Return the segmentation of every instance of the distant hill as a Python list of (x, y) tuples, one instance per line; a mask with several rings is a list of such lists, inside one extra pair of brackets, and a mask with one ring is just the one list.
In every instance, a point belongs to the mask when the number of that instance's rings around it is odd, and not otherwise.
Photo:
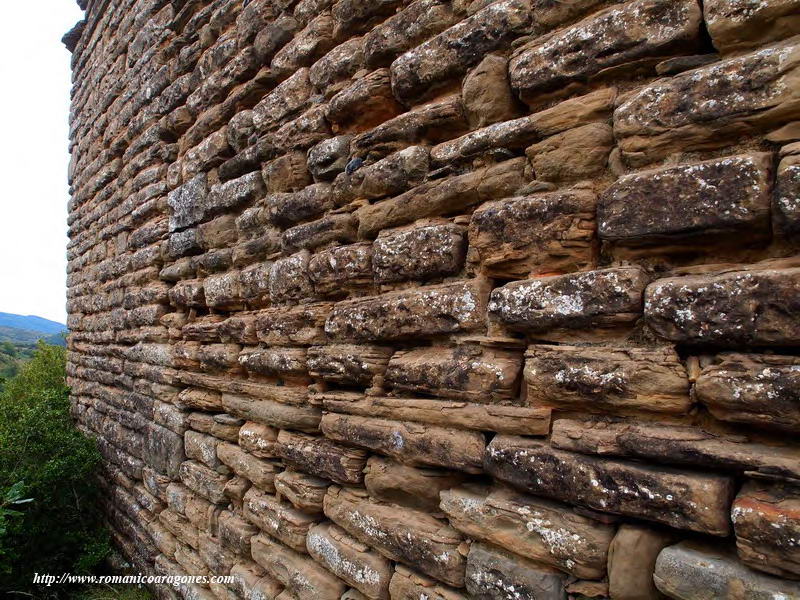
[(30, 332), (35, 332), (47, 334), (59, 334), (67, 330), (66, 325), (36, 316), (25, 316), (0, 312), (0, 328), (11, 328), (18, 329)]

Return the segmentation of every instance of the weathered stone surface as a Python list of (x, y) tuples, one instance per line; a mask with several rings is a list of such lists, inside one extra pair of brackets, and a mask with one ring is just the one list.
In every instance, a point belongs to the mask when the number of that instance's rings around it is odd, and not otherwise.
[(271, 194), (293, 192), (299, 191), (312, 183), (310, 174), (307, 168), (306, 153), (300, 152), (290, 152), (266, 164), (261, 172), (266, 185), (267, 192)]
[(738, 561), (736, 557), (724, 551), (690, 542), (683, 542), (666, 548), (659, 554), (653, 579), (659, 591), (671, 598), (682, 600), (708, 600), (730, 597), (732, 592), (744, 600), (756, 600), (770, 598), (790, 598), (800, 595), (800, 584), (761, 574), (746, 567)]
[(412, 465), (429, 465), (446, 467), (473, 473), (479, 472), (485, 445), (483, 436), (478, 433), (426, 425), (419, 423), (394, 421), (356, 416), (327, 413), (323, 415), (320, 427), (325, 436), (335, 441), (351, 444), (375, 451)]
[(483, 204), (473, 213), (469, 228), (469, 246), (476, 251), (483, 270), (492, 277), (517, 277), (583, 270), (594, 266), (596, 252), (594, 215), (596, 208), (596, 196), (588, 191), (563, 191), (494, 201)]
[(473, 129), (481, 128), (493, 123), (509, 120), (517, 116), (518, 108), (516, 100), (511, 89), (508, 76), (508, 60), (500, 55), (488, 55), (465, 77), (462, 87), (462, 97), (468, 122)]
[(729, 511), (733, 493), (733, 480), (727, 477), (662, 468), (658, 469), (630, 462), (599, 459), (554, 449), (538, 441), (508, 436), (496, 436), (487, 448), (485, 467), (491, 475), (535, 494), (561, 500), (602, 511), (650, 520), (679, 528), (726, 537), (730, 530)]
[(482, 56), (502, 46), (515, 36), (521, 34), (530, 23), (530, 4), (520, 0), (504, 0), (488, 6), (467, 19), (455, 25), (414, 49), (406, 52), (391, 64), (392, 86), (395, 94), (402, 102), (409, 103), (450, 79), (463, 75), (468, 68), (479, 62)]
[(800, 190), (800, 145), (798, 148), (781, 160), (777, 169), (775, 194), (773, 200), (773, 220), (776, 230), (785, 237), (792, 238), (800, 232)]
[(671, 533), (626, 523), (620, 526), (609, 548), (608, 575), (610, 593), (613, 598), (621, 600), (658, 600), (662, 597), (652, 580), (658, 554), (673, 541)]
[(372, 263), (377, 281), (383, 283), (403, 281), (411, 279), (423, 280), (458, 274), (463, 266), (466, 254), (466, 238), (464, 228), (451, 223), (444, 223), (418, 226), (411, 226), (395, 230), (384, 230), (378, 236), (373, 245)]
[(482, 202), (496, 198), (513, 194), (524, 185), (523, 173), (524, 159), (513, 159), (492, 166), (479, 169), (470, 173), (442, 180), (435, 180), (421, 185), (393, 198), (359, 208), (355, 213), (359, 221), (359, 236), (363, 238), (372, 238), (382, 229), (408, 223), (420, 218), (427, 217), (444, 216), (465, 210)]
[(580, 329), (591, 327), (607, 328), (628, 324), (640, 317), (643, 303), (642, 297), (648, 277), (640, 267), (619, 267), (581, 273), (537, 278), (508, 284), (492, 292), (488, 307), (489, 313), (506, 327), (515, 330), (541, 332), (557, 328)]
[(527, 399), (534, 404), (562, 409), (577, 409), (603, 413), (616, 413), (630, 411), (660, 412), (681, 414), (687, 412), (691, 406), (688, 375), (676, 352), (669, 348), (655, 349), (611, 347), (596, 348), (559, 345), (531, 345), (527, 351), (524, 375), (527, 386)]
[(274, 483), (277, 492), (280, 498), (288, 500), (292, 505), (304, 512), (314, 515), (323, 513), (323, 499), (330, 482), (326, 480), (302, 473), (286, 470), (276, 476)]
[(184, 441), (182, 436), (166, 428), (154, 423), (148, 423), (145, 434), (143, 454), (142, 458), (147, 464), (160, 472), (173, 478), (177, 477), (181, 463), (185, 460), (184, 449)]
[(269, 376), (284, 377), (301, 376), (307, 373), (306, 353), (304, 349), (296, 349), (258, 348), (258, 349), (242, 351), (237, 361), (250, 372)]
[(733, 52), (755, 47), (762, 44), (789, 37), (800, 32), (800, 4), (795, 0), (770, 0), (753, 3), (746, 0), (711, 0), (704, 3), (704, 17), (715, 48), (723, 52)]
[(328, 382), (344, 385), (353, 385), (369, 387), (372, 383), (375, 377), (383, 374), (393, 352), (390, 347), (362, 345), (337, 344), (332, 345), (312, 347), (308, 349), (308, 361), (309, 373)]
[(459, 332), (474, 331), (482, 326), (485, 312), (487, 291), (484, 282), (477, 280), (469, 280), (406, 291), (390, 292), (377, 297), (344, 301), (336, 304), (325, 324), (325, 332), (334, 339), (368, 340), (399, 339), (416, 336), (426, 336)]
[(219, 459), (238, 475), (247, 479), (260, 489), (267, 491), (274, 491), (273, 481), (276, 473), (281, 469), (276, 463), (263, 460), (249, 454), (235, 444), (223, 442), (217, 446), (217, 452)]
[(228, 473), (227, 469), (221, 463), (217, 457), (216, 450), (219, 440), (215, 437), (194, 431), (187, 431), (184, 436), (184, 445), (186, 457), (191, 460), (195, 460), (219, 472)]
[(253, 124), (257, 131), (266, 131), (277, 128), (286, 118), (299, 113), (306, 107), (312, 92), (312, 88), (309, 78), (309, 69), (301, 68), (290, 77), (276, 87), (259, 102), (253, 109)]
[(613, 111), (616, 99), (616, 90), (612, 88), (605, 88), (580, 97), (567, 100), (553, 107), (531, 115), (490, 125), (454, 139), (449, 139), (431, 149), (431, 159), (434, 164), (439, 165), (461, 161), (481, 154), (496, 148), (511, 149), (522, 149), (541, 138), (554, 135), (592, 122), (609, 118)]
[(341, 135), (321, 142), (309, 150), (308, 155), (308, 167), (316, 181), (334, 179), (336, 175), (344, 170), (348, 161), (351, 136)]
[(365, 396), (356, 393), (340, 392), (330, 392), (321, 395), (323, 406), (332, 412), (379, 418), (397, 419), (447, 427), (525, 435), (548, 435), (550, 424), (550, 408), (533, 408), (492, 404), (478, 404), (472, 402)]
[(256, 328), (258, 340), (270, 345), (284, 346), (289, 345), (302, 345), (320, 343), (326, 341), (324, 330), (325, 322), (329, 315), (333, 305), (326, 303), (304, 305), (290, 309), (270, 309), (259, 312), (256, 317)]
[(748, 567), (786, 578), (800, 579), (800, 495), (800, 491), (795, 487), (779, 484), (768, 484), (750, 480), (742, 489), (734, 501), (732, 515), (739, 557)]
[(410, 146), (373, 163), (363, 166), (352, 173), (345, 173), (338, 176), (333, 185), (336, 204), (344, 204), (357, 198), (376, 199), (401, 193), (422, 183), (428, 171), (429, 165), (429, 159), (428, 150), (420, 146)]
[(392, 600), (417, 600), (422, 597), (431, 600), (466, 600), (465, 596), (458, 591), (442, 584), (433, 579), (423, 576), (403, 566), (398, 564), (392, 577), (389, 590)]
[(759, 132), (800, 115), (797, 89), (799, 49), (789, 42), (658, 81), (640, 90), (621, 105), (614, 113), (614, 130), (620, 148), (629, 161), (642, 164), (656, 160), (673, 151), (721, 147), (745, 135)]
[(260, 423), (252, 422), (246, 422), (239, 430), (237, 442), (242, 449), (258, 458), (276, 458), (275, 443), (277, 438), (278, 432), (275, 428)]
[(614, 528), (578, 515), (568, 507), (525, 495), (503, 488), (493, 489), (474, 485), (455, 488), (441, 493), (441, 507), (454, 527), (471, 538), (492, 543), (518, 555), (530, 558), (541, 564), (551, 566), (581, 578), (598, 579), (605, 575), (609, 545), (614, 535)]
[(197, 388), (187, 388), (178, 395), (176, 404), (181, 407), (212, 412), (222, 412), (222, 407), (221, 396), (218, 392)]
[(321, 415), (318, 408), (306, 405), (294, 405), (268, 399), (258, 399), (251, 397), (229, 394), (223, 394), (222, 400), (225, 410), (233, 415), (277, 428), (288, 428), (296, 430), (313, 432), (317, 430)]
[(274, 538), (280, 541), (297, 552), (305, 552), (306, 537), (309, 530), (318, 519), (306, 514), (279, 500), (279, 499), (252, 486), (244, 496), (243, 514), (246, 519)]
[(357, 490), (332, 486), (325, 498), (325, 515), (352, 536), (378, 551), (389, 559), (401, 562), (450, 585), (460, 587), (464, 585), (465, 558), (458, 549), (464, 539), (454, 530), (426, 513), (376, 503), (368, 499), (364, 493)]
[(517, 352), (493, 349), (470, 345), (463, 345), (450, 348), (425, 348), (395, 353), (389, 362), (384, 378), (387, 386), (397, 391), (428, 394), (441, 397), (487, 403), (499, 403), (516, 400), (519, 378), (522, 367), (522, 355)]
[(292, 593), (295, 598), (316, 598), (320, 600), (338, 600), (347, 587), (344, 583), (334, 575), (310, 558), (289, 549), (262, 534), (254, 537), (251, 542), (253, 559)]
[(226, 500), (224, 494), (224, 485), (230, 477), (217, 473), (211, 469), (195, 461), (184, 461), (180, 467), (180, 479), (188, 488), (214, 504), (225, 504)]
[(337, 131), (354, 132), (362, 132), (372, 128), (394, 117), (403, 111), (392, 93), (391, 80), (388, 69), (379, 69), (356, 80), (352, 84), (335, 95), (329, 102), (327, 116), (328, 120), (333, 123)]
[(800, 431), (800, 415), (797, 408), (800, 401), (800, 359), (788, 356), (725, 353), (718, 356), (717, 362), (708, 366), (701, 371), (695, 386), (696, 396), (716, 418), (725, 421), (795, 432)]
[(534, 106), (540, 104), (556, 91), (560, 95), (579, 87), (589, 77), (603, 70), (651, 56), (667, 56), (697, 44), (702, 16), (700, 7), (692, 0), (637, 0), (618, 7), (613, 7), (572, 26), (535, 40), (518, 48), (509, 63), (510, 82), (523, 101)]
[(218, 535), (221, 545), (227, 549), (241, 556), (250, 556), (250, 538), (259, 533), (258, 529), (234, 513), (229, 511), (223, 511), (220, 515), (218, 521)]
[(705, 245), (715, 235), (735, 235), (739, 241), (743, 235), (762, 237), (768, 232), (771, 197), (771, 155), (767, 153), (753, 153), (691, 164), (646, 171), (622, 177), (601, 195), (598, 205), (598, 232), (601, 239), (627, 244), (692, 241)]
[(714, 275), (701, 275), (661, 279), (648, 286), (645, 295), (645, 318), (648, 325), (659, 335), (671, 341), (699, 344), (713, 344), (722, 346), (747, 345), (793, 346), (800, 340), (800, 322), (794, 317), (800, 310), (800, 268), (758, 269), (735, 271)]
[(315, 17), (282, 48), (276, 53), (270, 65), (276, 73), (288, 75), (297, 71), (300, 67), (309, 66), (322, 56), (335, 45), (333, 38), (333, 20), (329, 12), (323, 12)]
[(170, 219), (170, 232), (176, 231), (195, 224), (201, 221), (204, 215), (204, 204), (208, 191), (207, 176), (203, 173), (196, 176), (171, 192), (168, 197), (169, 206), (171, 210)]
[(465, 477), (460, 473), (427, 468), (412, 467), (378, 456), (373, 456), (369, 459), (365, 472), (364, 484), (370, 496), (381, 501), (427, 512), (439, 512), (439, 493), (461, 483)]
[(284, 251), (289, 252), (305, 249), (313, 250), (318, 247), (338, 243), (354, 242), (357, 238), (357, 226), (351, 214), (331, 214), (315, 221), (294, 226), (283, 233), (281, 240)]
[(367, 459), (367, 454), (362, 450), (348, 447), (323, 438), (285, 431), (280, 431), (277, 440), (276, 449), (279, 456), (289, 465), (295, 469), (319, 477), (331, 480), (341, 484), (360, 484), (363, 480), (363, 472)]
[(609, 155), (614, 146), (613, 129), (605, 123), (591, 123), (555, 135), (527, 148), (526, 152), (537, 179), (547, 181), (565, 181), (585, 179), (600, 175), (607, 166)]
[(550, 442), (556, 448), (589, 454), (609, 456), (622, 456), (645, 459), (649, 462), (660, 462), (710, 468), (717, 470), (731, 470), (756, 472), (762, 475), (782, 477), (800, 480), (800, 449), (754, 443), (740, 437), (716, 435), (695, 427), (661, 425), (632, 421), (621, 422), (598, 420), (583, 421), (568, 419), (559, 419), (554, 422)]
[(501, 600), (509, 597), (526, 597), (544, 600), (562, 600), (566, 598), (564, 587), (564, 577), (556, 572), (543, 568), (537, 564), (523, 559), (511, 553), (483, 543), (473, 543), (470, 548), (467, 564), (466, 581), (467, 590), (475, 600)]
[(385, 558), (351, 537), (342, 529), (332, 523), (325, 523), (314, 527), (309, 531), (307, 539), (307, 548), (310, 555), (334, 574), (372, 600), (389, 600), (389, 584), (393, 571), (392, 564)]
[(309, 78), (311, 82), (319, 91), (328, 96), (334, 91), (339, 89), (352, 76), (361, 69), (364, 64), (364, 39), (360, 37), (355, 37), (337, 46), (313, 64), (309, 70)]
[(224, 310), (235, 310), (243, 308), (242, 299), (242, 292), (239, 271), (234, 270), (222, 274), (209, 276), (204, 280), (203, 285), (205, 293), (206, 303), (209, 308)]
[(372, 243), (356, 243), (324, 250), (313, 255), (309, 263), (309, 275), (314, 285), (315, 292), (320, 295), (337, 297), (348, 291), (369, 288), (373, 285), (372, 250)]
[(350, 35), (368, 30), (374, 24), (379, 22), (393, 13), (402, 3), (398, 0), (381, 0), (377, 2), (366, 2), (362, 0), (338, 0), (333, 4), (332, 13), (335, 23), (335, 36), (340, 39), (344, 39)]
[(288, 227), (300, 222), (319, 216), (332, 207), (330, 184), (324, 183), (318, 183), (304, 188), (297, 192), (283, 192), (267, 196), (265, 203), (272, 222), (281, 227)]

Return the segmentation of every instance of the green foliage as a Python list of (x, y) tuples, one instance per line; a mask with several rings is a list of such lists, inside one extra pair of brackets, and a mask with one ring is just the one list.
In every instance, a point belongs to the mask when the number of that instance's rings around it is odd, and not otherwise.
[(4, 498), (0, 515), (0, 591), (15, 591), (32, 594), (35, 598), (67, 594), (69, 590), (33, 586), (33, 573), (90, 573), (105, 557), (109, 548), (108, 537), (97, 506), (98, 487), (95, 475), (101, 459), (94, 442), (75, 429), (69, 414), (69, 392), (65, 380), (66, 349), (40, 343), (34, 355), (6, 385), (0, 397), (0, 498)]

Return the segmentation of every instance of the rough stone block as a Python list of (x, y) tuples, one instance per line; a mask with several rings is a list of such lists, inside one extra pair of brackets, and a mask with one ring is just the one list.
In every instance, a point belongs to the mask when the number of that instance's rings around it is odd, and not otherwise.
[(717, 274), (669, 278), (656, 281), (647, 288), (645, 295), (645, 318), (648, 325), (659, 335), (671, 341), (695, 344), (711, 344), (728, 347), (741, 345), (770, 346), (796, 346), (800, 340), (800, 322), (794, 316), (800, 312), (800, 268), (743, 270)]
[(309, 150), (307, 159), (308, 167), (316, 181), (332, 180), (345, 169), (349, 159), (349, 153), (351, 136), (342, 135), (320, 142)]
[(311, 527), (318, 520), (314, 517), (306, 514), (281, 501), (275, 497), (252, 486), (244, 496), (243, 515), (248, 521), (279, 541), (296, 551), (301, 552), (306, 552), (306, 537)]
[(402, 338), (474, 331), (483, 325), (488, 290), (481, 280), (468, 280), (405, 291), (390, 292), (377, 297), (344, 301), (336, 304), (326, 322), (325, 331), (330, 337), (340, 340), (352, 339), (361, 341)]
[(195, 461), (184, 461), (180, 467), (180, 479), (188, 488), (214, 504), (225, 504), (227, 501), (224, 494), (224, 487), (229, 478), (228, 476), (217, 473), (211, 469)]
[(256, 327), (258, 340), (268, 345), (284, 346), (295, 345), (307, 345), (323, 343), (327, 341), (324, 330), (325, 323), (334, 305), (326, 303), (299, 306), (288, 310), (279, 308), (260, 311), (256, 316)]
[(457, 485), (465, 479), (464, 475), (459, 473), (428, 468), (419, 468), (401, 464), (379, 456), (373, 456), (369, 459), (365, 472), (364, 484), (370, 496), (381, 501), (427, 512), (439, 512), (439, 493)]
[(505, 45), (516, 35), (521, 34), (530, 23), (530, 4), (521, 0), (504, 0), (485, 7), (468, 18), (399, 57), (391, 65), (393, 91), (401, 102), (410, 103), (449, 80), (461, 76), (483, 56)]
[(509, 597), (534, 598), (538, 600), (562, 600), (566, 598), (563, 575), (493, 546), (476, 542), (471, 545), (467, 561), (466, 582), (467, 590), (475, 600), (502, 600)]
[(248, 372), (269, 376), (284, 378), (301, 377), (307, 373), (306, 349), (274, 348), (259, 348), (243, 351), (239, 357), (239, 364), (246, 368)]
[(614, 535), (614, 527), (579, 515), (566, 506), (525, 495), (504, 488), (490, 489), (484, 486), (471, 485), (441, 492), (441, 508), (446, 514), (452, 526), (471, 538), (491, 543), (520, 556), (532, 559), (538, 563), (554, 567), (580, 578), (599, 579), (605, 575), (609, 546)]
[(690, 542), (683, 542), (666, 548), (659, 554), (653, 579), (659, 591), (671, 598), (682, 599), (700, 599), (725, 598), (730, 596), (730, 591), (735, 590), (738, 597), (744, 600), (756, 600), (762, 598), (790, 598), (800, 595), (800, 583), (788, 581), (761, 574), (748, 568), (739, 562), (736, 557), (722, 550)]
[(227, 469), (223, 466), (217, 457), (216, 451), (219, 440), (213, 436), (190, 430), (185, 433), (184, 438), (185, 453), (188, 459), (195, 460), (219, 472), (226, 473)]
[(217, 453), (220, 460), (231, 469), (234, 473), (251, 481), (254, 485), (263, 490), (273, 492), (274, 488), (273, 482), (276, 473), (281, 470), (278, 464), (260, 459), (247, 453), (235, 444), (223, 442), (217, 446)]
[(309, 276), (308, 269), (310, 254), (306, 249), (287, 257), (276, 260), (272, 265), (269, 280), (270, 299), (273, 304), (294, 304), (313, 297), (313, 285)]
[(384, 230), (378, 236), (373, 245), (372, 263), (377, 282), (386, 283), (410, 280), (426, 280), (456, 274), (462, 269), (466, 255), (466, 242), (464, 228), (451, 223), (445, 223), (408, 227), (396, 230)]
[(266, 459), (278, 457), (275, 451), (275, 445), (278, 434), (278, 430), (265, 424), (253, 422), (246, 422), (239, 430), (237, 442), (242, 449), (258, 458)]
[(464, 540), (458, 532), (426, 513), (376, 503), (368, 499), (366, 494), (355, 489), (344, 489), (333, 485), (326, 495), (324, 505), (325, 515), (355, 538), (373, 548), (388, 558), (408, 565), (428, 575), (455, 587), (464, 587), (465, 558), (458, 549)]
[(402, 112), (402, 108), (392, 94), (391, 79), (389, 69), (379, 69), (356, 80), (350, 85), (335, 95), (329, 102), (327, 116), (328, 120), (334, 124), (337, 131), (352, 132), (362, 132), (378, 125), (394, 117)]
[(718, 356), (716, 363), (707, 366), (701, 371), (695, 386), (696, 396), (717, 419), (730, 422), (782, 430), (789, 432), (800, 432), (800, 359), (788, 356), (726, 353)]
[(234, 270), (222, 274), (209, 276), (204, 280), (203, 285), (205, 292), (206, 305), (210, 308), (224, 310), (235, 310), (243, 308), (242, 299), (242, 289), (239, 271)]
[(469, 228), (469, 247), (476, 252), (482, 268), (490, 277), (509, 278), (585, 270), (595, 265), (595, 225), (596, 195), (588, 191), (562, 191), (494, 201), (483, 204), (473, 213)]
[(346, 172), (338, 176), (334, 182), (333, 189), (336, 205), (343, 205), (355, 199), (362, 198), (373, 200), (402, 193), (422, 183), (428, 172), (429, 164), (428, 150), (421, 146), (410, 146), (373, 163), (365, 165), (351, 173)]
[(184, 441), (182, 436), (156, 423), (148, 423), (145, 435), (143, 454), (144, 461), (158, 472), (165, 474), (172, 478), (177, 477), (181, 464), (185, 459), (184, 448)]
[(230, 511), (223, 511), (220, 515), (218, 521), (218, 535), (220, 544), (225, 548), (241, 556), (250, 557), (250, 539), (259, 532), (257, 528), (250, 524), (234, 513)]
[(519, 111), (517, 101), (511, 89), (508, 74), (508, 61), (504, 56), (489, 54), (465, 77), (462, 87), (462, 97), (466, 116), (471, 128), (476, 129), (481, 128), (493, 123), (510, 120), (516, 116)]
[(734, 501), (732, 515), (739, 556), (743, 563), (754, 569), (789, 579), (800, 579), (800, 493), (797, 488), (782, 484), (774, 484), (751, 481), (746, 483)]
[(360, 484), (363, 480), (363, 471), (366, 464), (367, 454), (362, 450), (348, 447), (323, 438), (285, 431), (281, 431), (278, 436), (276, 446), (277, 454), (289, 465), (295, 469), (319, 477), (331, 480), (343, 484)]
[(208, 192), (207, 177), (205, 173), (201, 173), (174, 190), (168, 196), (168, 202), (171, 212), (169, 225), (170, 233), (195, 224), (203, 220), (205, 202)]
[(510, 283), (493, 291), (488, 305), (489, 313), (503, 325), (514, 330), (541, 332), (558, 328), (566, 329), (611, 328), (629, 324), (640, 317), (643, 301), (642, 297), (647, 281), (647, 274), (639, 267), (619, 267), (558, 276), (548, 276)]
[(274, 483), (278, 496), (289, 501), (295, 507), (303, 512), (314, 515), (323, 513), (323, 500), (330, 482), (324, 479), (298, 472), (286, 470), (276, 476)]
[(262, 132), (277, 128), (288, 118), (300, 112), (306, 107), (313, 90), (312, 86), (309, 80), (309, 71), (306, 67), (297, 70), (294, 74), (277, 86), (256, 105), (253, 110), (253, 124), (256, 129)]
[(694, 0), (637, 0), (592, 16), (574, 25), (534, 40), (516, 50), (509, 63), (510, 82), (523, 101), (534, 106), (545, 102), (554, 91), (561, 95), (581, 86), (589, 77), (607, 69), (649, 57), (664, 57), (697, 46), (702, 18), (701, 9)]
[(613, 129), (605, 123), (591, 123), (555, 135), (527, 148), (526, 152), (537, 180), (557, 182), (588, 179), (600, 176), (607, 166), (610, 152), (614, 146)]
[(565, 501), (601, 511), (644, 519), (666, 524), (672, 527), (722, 536), (728, 535), (730, 528), (729, 512), (733, 494), (733, 479), (723, 476), (682, 471), (663, 467), (659, 469), (631, 462), (600, 459), (554, 449), (538, 441), (508, 436), (496, 436), (487, 448), (485, 468), (493, 476), (534, 494)]
[(462, 431), (417, 423), (394, 421), (356, 416), (328, 413), (323, 415), (320, 427), (325, 436), (335, 441), (351, 444), (387, 455), (407, 464), (440, 466), (473, 473), (479, 473), (485, 444), (483, 436), (476, 432)]
[(307, 550), (312, 557), (335, 575), (373, 600), (389, 600), (389, 584), (393, 571), (391, 562), (365, 545), (349, 536), (344, 530), (331, 523), (325, 523), (309, 529), (307, 540)]
[(259, 399), (252, 397), (230, 394), (223, 394), (222, 401), (226, 411), (240, 418), (253, 421), (277, 428), (285, 428), (313, 432), (318, 430), (318, 426), (321, 416), (319, 409), (313, 406), (305, 405), (288, 404), (270, 399)]
[(318, 295), (334, 297), (341, 296), (349, 291), (359, 290), (372, 287), (374, 281), (372, 263), (372, 243), (356, 243), (323, 250), (314, 254), (309, 263), (309, 275), (314, 285), (314, 290)]
[(392, 600), (417, 600), (422, 597), (431, 600), (468, 600), (461, 592), (415, 572), (399, 564), (395, 568), (395, 572), (391, 579), (389, 591)]
[(527, 386), (527, 399), (534, 404), (562, 409), (577, 409), (606, 414), (633, 411), (659, 412), (680, 414), (688, 412), (691, 405), (688, 375), (676, 352), (672, 348), (652, 349), (628, 347), (604, 347), (600, 348), (557, 345), (531, 345), (527, 351), (524, 375)]
[(722, 52), (729, 53), (751, 48), (795, 35), (800, 33), (800, 4), (795, 0), (767, 0), (754, 3), (747, 0), (710, 0), (704, 3), (704, 14), (709, 33), (716, 48)]
[(376, 377), (384, 374), (389, 360), (393, 353), (393, 349), (389, 347), (366, 345), (335, 344), (324, 346), (309, 347), (307, 356), (310, 375), (331, 383), (366, 387), (370, 387)]
[(285, 231), (281, 238), (282, 248), (287, 252), (303, 249), (311, 250), (321, 246), (331, 245), (333, 243), (355, 242), (357, 238), (357, 226), (351, 214), (331, 214), (311, 222), (297, 225)]
[(402, 392), (420, 393), (455, 399), (486, 403), (516, 402), (519, 378), (522, 367), (522, 356), (517, 352), (485, 348), (475, 345), (461, 345), (451, 348), (423, 348), (395, 353), (390, 360), (384, 377), (387, 387)]
[(783, 158), (780, 162), (777, 170), (775, 194), (773, 198), (773, 219), (776, 231), (785, 237), (792, 239), (800, 232), (800, 187), (800, 152), (796, 152)]
[(617, 600), (658, 600), (662, 597), (652, 580), (658, 554), (673, 541), (671, 533), (626, 523), (620, 526), (609, 548), (608, 576), (610, 596)]
[(598, 206), (598, 232), (601, 239), (629, 245), (692, 242), (705, 246), (716, 235), (734, 235), (739, 243), (743, 236), (764, 237), (768, 232), (771, 197), (772, 157), (767, 153), (755, 153), (636, 173), (622, 177), (602, 194)]
[(271, 221), (281, 227), (289, 227), (303, 221), (317, 217), (333, 207), (330, 184), (324, 183), (320, 183), (307, 186), (298, 192), (284, 192), (268, 195), (264, 201)]

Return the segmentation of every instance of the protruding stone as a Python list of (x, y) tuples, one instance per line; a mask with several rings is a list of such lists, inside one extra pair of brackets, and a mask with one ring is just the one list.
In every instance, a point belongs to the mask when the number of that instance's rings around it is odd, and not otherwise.
[(534, 598), (538, 600), (565, 600), (566, 596), (564, 587), (565, 579), (563, 575), (496, 547), (482, 543), (474, 542), (470, 547), (467, 564), (466, 579), (467, 590), (475, 600), (502, 600), (516, 595), (521, 598)]
[(279, 456), (283, 458), (286, 463), (297, 470), (305, 472), (315, 476), (327, 479), (343, 484), (360, 484), (363, 480), (363, 472), (367, 459), (367, 453), (361, 450), (341, 445), (324, 438), (311, 436), (287, 431), (281, 431), (277, 439), (276, 450)]
[(800, 31), (800, 4), (795, 0), (767, 0), (754, 3), (744, 0), (709, 0), (704, 3), (704, 14), (709, 33), (716, 48), (722, 52), (731, 53), (755, 47), (795, 35)]
[(489, 54), (465, 77), (462, 87), (462, 97), (468, 122), (474, 130), (494, 123), (508, 120), (517, 116), (519, 109), (509, 83), (508, 72), (508, 60), (502, 56)]
[(605, 123), (590, 123), (555, 135), (527, 148), (526, 152), (537, 180), (557, 182), (588, 179), (601, 175), (608, 163), (609, 154), (614, 146), (613, 129)]
[(318, 377), (329, 382), (344, 385), (354, 385), (369, 387), (375, 377), (383, 374), (393, 351), (390, 347), (362, 345), (338, 344), (308, 348), (309, 373), (314, 377)]
[(659, 553), (673, 541), (673, 535), (669, 532), (626, 523), (620, 526), (609, 548), (608, 576), (610, 596), (617, 600), (659, 600), (663, 597), (653, 583), (653, 574)]
[(383, 230), (373, 244), (373, 257), (372, 262), (377, 282), (384, 283), (403, 281), (411, 279), (425, 280), (457, 274), (463, 266), (466, 254), (466, 242), (464, 228), (451, 223), (444, 223), (418, 226), (412, 226), (396, 230)]
[(304, 513), (281, 501), (273, 495), (265, 493), (253, 486), (244, 496), (243, 513), (246, 519), (274, 538), (296, 551), (305, 553), (306, 545), (306, 537), (309, 530), (318, 519)]
[(460, 484), (466, 477), (461, 473), (428, 468), (412, 467), (378, 456), (371, 456), (368, 462), (365, 472), (364, 484), (370, 496), (378, 500), (426, 512), (439, 512), (440, 492)]

